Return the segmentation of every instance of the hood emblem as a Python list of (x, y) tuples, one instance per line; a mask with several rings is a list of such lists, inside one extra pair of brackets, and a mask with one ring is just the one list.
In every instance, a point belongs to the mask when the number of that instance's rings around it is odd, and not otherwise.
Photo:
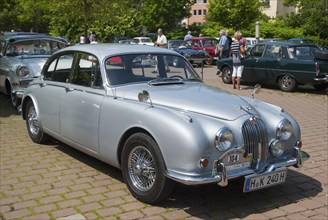
[(255, 125), (257, 122), (257, 118), (254, 116), (253, 115), (250, 119), (250, 121), (253, 122), (251, 123)]

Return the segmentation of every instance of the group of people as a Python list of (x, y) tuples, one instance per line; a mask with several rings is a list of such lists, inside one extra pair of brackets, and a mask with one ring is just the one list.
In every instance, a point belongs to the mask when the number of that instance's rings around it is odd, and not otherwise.
[(241, 32), (237, 31), (234, 34), (234, 42), (232, 39), (229, 35), (229, 30), (225, 31), (226, 30), (221, 30), (219, 34), (220, 38), (219, 43), (217, 47), (216, 54), (218, 55), (219, 59), (227, 58), (231, 56), (232, 58), (233, 68), (232, 79), (233, 89), (237, 89), (239, 90), (241, 89), (240, 85), (240, 81), (241, 79), (244, 66), (242, 62), (242, 59), (246, 52), (247, 46), (247, 42), (245, 38), (243, 37)]
[[(92, 31), (92, 33), (90, 37), (86, 39), (83, 33), (80, 37), (80, 44), (90, 43), (91, 44), (95, 44), (99, 43), (97, 41), (97, 35), (95, 31)], [(87, 41), (88, 39), (88, 43)]]

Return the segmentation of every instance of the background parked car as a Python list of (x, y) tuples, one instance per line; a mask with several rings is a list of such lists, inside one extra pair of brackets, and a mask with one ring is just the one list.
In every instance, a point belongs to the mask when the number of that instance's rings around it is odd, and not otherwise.
[[(322, 54), (320, 48), (314, 45), (296, 44), (285, 42), (264, 42), (255, 45), (250, 51), (248, 56), (243, 60), (244, 70), (241, 78), (243, 82), (250, 82), (277, 85), (282, 91), (291, 92), (295, 90), (298, 85), (303, 85), (307, 84), (312, 85), (319, 90), (327, 88), (328, 84), (328, 60), (327, 55)], [(232, 59), (230, 58), (219, 60), (219, 69), (222, 73), (222, 80), (226, 83), (231, 83), (232, 63)]]
[(154, 42), (152, 41), (150, 37), (134, 37), (133, 40), (134, 43), (137, 44), (145, 45), (154, 46)]
[(206, 37), (194, 37), (190, 39), (189, 38), (188, 42), (194, 50), (204, 50), (208, 52), (209, 53), (209, 57), (210, 58), (206, 59), (206, 64), (210, 65), (211, 63), (212, 65), (213, 61), (218, 59), (218, 57), (215, 53), (216, 46), (218, 45), (218, 41), (216, 38)]
[(315, 43), (312, 39), (306, 38), (292, 38), (287, 41), (293, 43), (298, 44), (302, 44), (315, 45)]
[(11, 96), (12, 105), (15, 107), (19, 107), (23, 93), (29, 82), (35, 78), (40, 76), (41, 70), (46, 60), (55, 52), (67, 46), (69, 44), (65, 39), (44, 34), (19, 32), (5, 32), (0, 38), (0, 92)]
[(204, 62), (205, 60), (210, 58), (208, 52), (204, 50), (196, 50), (192, 49), (191, 45), (186, 41), (182, 40), (168, 40), (168, 49), (175, 51), (186, 57), (190, 63), (194, 64), (198, 64)]

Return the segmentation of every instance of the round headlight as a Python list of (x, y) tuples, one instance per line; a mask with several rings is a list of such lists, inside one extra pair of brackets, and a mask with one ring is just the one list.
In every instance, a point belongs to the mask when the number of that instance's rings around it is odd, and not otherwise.
[(215, 138), (215, 145), (219, 151), (224, 151), (230, 148), (232, 144), (234, 137), (233, 139), (233, 134), (229, 129), (225, 128), (219, 130), (216, 135)]
[(23, 66), (22, 66), (18, 68), (17, 71), (17, 75), (20, 77), (24, 78), (28, 77), (30, 72), (28, 68), (29, 67)]
[(281, 139), (282, 140), (287, 140), (291, 137), (292, 133), (292, 124), (287, 120), (286, 119), (282, 120), (278, 125), (277, 130), (277, 137)]
[(279, 140), (275, 140), (271, 142), (270, 147), (270, 151), (273, 156), (278, 157), (282, 155), (284, 151), (284, 147), (282, 142)]

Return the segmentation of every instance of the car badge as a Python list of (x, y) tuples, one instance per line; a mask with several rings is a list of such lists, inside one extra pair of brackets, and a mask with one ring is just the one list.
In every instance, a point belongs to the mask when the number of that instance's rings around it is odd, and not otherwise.
[(253, 115), (250, 119), (251, 122), (255, 125), (257, 122), (257, 118), (254, 116)]

